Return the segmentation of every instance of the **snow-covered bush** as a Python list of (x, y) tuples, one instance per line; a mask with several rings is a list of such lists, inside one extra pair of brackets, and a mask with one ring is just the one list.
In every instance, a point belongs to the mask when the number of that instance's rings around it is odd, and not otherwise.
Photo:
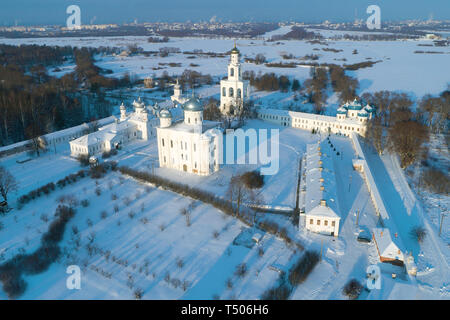
[(288, 299), (291, 292), (290, 288), (285, 284), (282, 284), (274, 288), (271, 288), (265, 291), (262, 296), (262, 300), (286, 300)]
[(241, 175), (241, 179), (245, 186), (250, 189), (261, 188), (264, 184), (264, 176), (258, 171), (250, 171)]
[(361, 292), (363, 288), (363, 286), (355, 279), (351, 279), (344, 287), (342, 293), (347, 296), (351, 299), (357, 299)]
[(311, 272), (319, 261), (320, 259), (319, 254), (315, 251), (306, 251), (296, 264), (289, 270), (289, 280), (290, 284), (294, 286), (299, 284), (306, 280), (306, 279)]
[(241, 263), (236, 267), (235, 274), (239, 277), (241, 278), (245, 276), (248, 270), (247, 267), (246, 263)]
[(89, 164), (89, 155), (79, 155), (77, 158), (78, 162), (79, 160), (80, 165), (84, 166), (88, 166)]
[(66, 225), (76, 212), (73, 208), (63, 205), (59, 205), (56, 210), (55, 215), (55, 219), (50, 225), (47, 232), (43, 234), (41, 241), (41, 245), (37, 250), (30, 254), (24, 254), (20, 253), (9, 260), (0, 266), (0, 280), (3, 284), (3, 289), (10, 299), (14, 299), (23, 294), (26, 288), (26, 283), (21, 276), (41, 273), (47, 270), (51, 264), (57, 260), (61, 252), (58, 243), (62, 240)]
[(411, 237), (416, 240), (420, 243), (422, 243), (425, 238), (427, 234), (427, 233), (426, 229), (422, 226), (416, 226), (412, 228), (410, 232)]
[(134, 297), (136, 300), (140, 300), (142, 298), (143, 294), (143, 290), (139, 288), (137, 288), (136, 290), (135, 288), (133, 295), (134, 293)]

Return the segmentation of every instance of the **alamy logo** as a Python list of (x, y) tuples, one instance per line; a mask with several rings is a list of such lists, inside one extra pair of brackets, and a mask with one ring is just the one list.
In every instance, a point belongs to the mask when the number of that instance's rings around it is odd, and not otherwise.
[(67, 289), (72, 290), (76, 289), (79, 290), (81, 289), (81, 271), (79, 266), (75, 265), (71, 265), (67, 267), (66, 272), (66, 273), (70, 275), (67, 279), (66, 281), (66, 285)]
[(377, 289), (377, 290), (381, 289), (381, 276), (380, 278), (381, 273), (380, 268), (376, 265), (371, 265), (366, 269), (367, 277), (367, 288), (370, 290)]
[(66, 12), (68, 14), (70, 14), (66, 21), (67, 28), (71, 30), (74, 29), (79, 29), (81, 26), (81, 10), (79, 6), (77, 5), (71, 5), (67, 7)]
[[(246, 156), (248, 153), (248, 164), (259, 164), (263, 165), (260, 170), (262, 175), (275, 175), (279, 169), (279, 129), (270, 129), (270, 138), (269, 138), (267, 129), (259, 129), (258, 131), (252, 128), (246, 130), (240, 129), (235, 130), (231, 129), (226, 130), (225, 163), (228, 164), (234, 164), (236, 155), (236, 164), (246, 164)], [(246, 138), (248, 138), (248, 150), (246, 147)], [(269, 142), (270, 144), (270, 156), (268, 146)]]
[(368, 14), (372, 14), (368, 18), (366, 22), (367, 27), (369, 30), (380, 29), (381, 29), (381, 10), (379, 6), (377, 5), (370, 5), (369, 7), (368, 5), (366, 12)]

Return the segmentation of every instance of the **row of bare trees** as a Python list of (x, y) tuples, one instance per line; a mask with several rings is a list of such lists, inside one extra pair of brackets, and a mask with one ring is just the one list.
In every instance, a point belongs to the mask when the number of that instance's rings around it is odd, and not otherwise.
[(429, 139), (429, 131), (419, 112), (413, 112), (413, 101), (406, 93), (398, 93), (386, 91), (380, 91), (373, 93), (367, 93), (363, 94), (363, 98), (370, 103), (377, 106), (377, 113), (368, 125), (367, 138), (372, 143), (379, 154), (383, 153), (386, 150), (397, 153), (400, 158), (401, 166), (405, 168), (427, 155), (426, 143)]
[(326, 91), (329, 80), (328, 73), (326, 68), (316, 67), (312, 67), (310, 73), (311, 78), (307, 79), (304, 83), (305, 90), (307, 94), (308, 100), (309, 102), (314, 104), (314, 109), (315, 113), (319, 114), (323, 114), (323, 108), (325, 105), (328, 97)]

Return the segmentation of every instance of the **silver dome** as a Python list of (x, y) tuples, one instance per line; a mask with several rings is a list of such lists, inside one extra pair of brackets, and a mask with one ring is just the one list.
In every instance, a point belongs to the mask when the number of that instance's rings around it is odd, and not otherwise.
[(186, 111), (202, 111), (203, 109), (203, 107), (199, 99), (195, 97), (193, 97), (183, 104), (183, 109)]

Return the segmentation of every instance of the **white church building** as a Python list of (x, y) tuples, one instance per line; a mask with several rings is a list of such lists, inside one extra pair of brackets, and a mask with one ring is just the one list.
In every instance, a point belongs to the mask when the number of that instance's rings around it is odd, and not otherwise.
[(120, 119), (116, 118), (114, 122), (102, 127), (97, 131), (83, 136), (69, 142), (71, 152), (71, 156), (76, 157), (83, 155), (91, 155), (100, 154), (104, 152), (108, 152), (112, 149), (117, 149), (133, 140), (148, 140), (156, 134), (155, 129), (159, 121), (155, 116), (149, 114), (147, 108), (139, 97), (138, 101), (133, 101), (134, 112), (127, 114), (126, 108), (122, 102), (120, 108)]
[(282, 126), (298, 128), (306, 130), (313, 130), (328, 133), (339, 133), (349, 137), (352, 131), (364, 137), (368, 121), (372, 118), (375, 112), (375, 108), (368, 104), (364, 106), (356, 98), (353, 102), (345, 104), (338, 108), (336, 116), (331, 116), (300, 112), (266, 108), (268, 109), (260, 108), (257, 113), (259, 118), (266, 121)]
[(235, 44), (231, 52), (230, 62), (228, 66), (228, 74), (227, 79), (221, 80), (220, 85), (221, 94), (220, 95), (220, 111), (224, 114), (237, 114), (244, 104), (244, 101), (250, 97), (250, 88), (248, 80), (242, 80), (242, 67), (240, 61), (240, 53)]
[(173, 117), (170, 111), (165, 109), (160, 112), (160, 125), (157, 129), (158, 153), (160, 167), (169, 168), (204, 176), (209, 175), (214, 172), (219, 170), (219, 165), (221, 161), (223, 144), (222, 131), (218, 128), (221, 123), (203, 120), (203, 108), (199, 99), (194, 96), (183, 104), (184, 118), (182, 122), (172, 123)]

